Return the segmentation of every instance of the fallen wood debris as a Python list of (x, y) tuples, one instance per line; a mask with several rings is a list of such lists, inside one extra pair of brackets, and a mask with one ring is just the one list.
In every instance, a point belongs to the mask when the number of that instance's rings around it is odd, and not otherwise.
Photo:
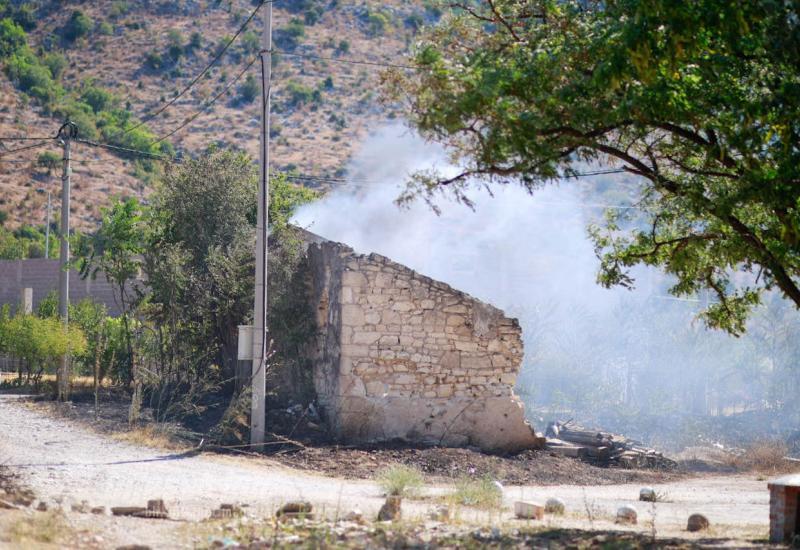
[(653, 449), (647, 448), (641, 443), (623, 436), (606, 432), (586, 429), (568, 422), (551, 422), (548, 426), (546, 432), (547, 441), (546, 448), (550, 451), (565, 456), (581, 459), (585, 461), (603, 465), (615, 465), (626, 468), (637, 468), (670, 469), (677, 466), (676, 462), (663, 456), (663, 454)]

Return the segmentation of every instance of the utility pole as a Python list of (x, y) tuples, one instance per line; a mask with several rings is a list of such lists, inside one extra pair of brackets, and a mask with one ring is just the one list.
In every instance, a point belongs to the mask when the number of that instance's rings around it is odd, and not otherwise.
[[(68, 330), (69, 312), (69, 271), (70, 249), (69, 241), (70, 231), (70, 199), (71, 153), (70, 148), (71, 140), (77, 137), (77, 126), (68, 120), (59, 130), (59, 135), (63, 148), (62, 202), (60, 236), (61, 242), (59, 263), (60, 267), (59, 278), (59, 314), (66, 332)], [(67, 401), (69, 397), (70, 385), (70, 363), (69, 350), (62, 356), (60, 368), (57, 375), (58, 397), (59, 401)]]
[(260, 175), (258, 196), (257, 221), (255, 291), (252, 366), (251, 382), (252, 386), (251, 399), (251, 425), (250, 444), (255, 445), (264, 444), (266, 406), (265, 399), (266, 388), (267, 332), (267, 285), (268, 243), (269, 166), (270, 162), (269, 147), (271, 86), (272, 52), (272, 1), (266, 1), (264, 7), (264, 26), (262, 34), (261, 65), (262, 87), (260, 153)]
[(49, 259), (49, 249), (50, 235), (51, 213), (51, 191), (48, 190), (47, 206), (46, 225), (46, 232), (45, 255), (45, 259)]

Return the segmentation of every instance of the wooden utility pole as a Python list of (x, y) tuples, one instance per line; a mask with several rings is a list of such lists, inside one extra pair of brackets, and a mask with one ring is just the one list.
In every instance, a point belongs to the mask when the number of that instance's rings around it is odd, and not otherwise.
[(266, 407), (265, 398), (266, 388), (267, 332), (267, 286), (268, 240), (269, 170), (270, 159), (269, 148), (272, 48), (272, 1), (266, 1), (264, 7), (264, 26), (262, 34), (261, 67), (262, 87), (260, 152), (260, 172), (257, 213), (256, 260), (252, 369), (251, 425), (250, 444), (255, 445), (264, 444)]
[(50, 228), (51, 218), (51, 191), (48, 190), (47, 204), (46, 227), (45, 257), (45, 259), (49, 259)]
[[(70, 249), (69, 241), (70, 231), (70, 212), (71, 140), (77, 137), (77, 127), (68, 120), (59, 131), (59, 136), (63, 145), (63, 165), (60, 240), (61, 238), (60, 257), (59, 288), (59, 314), (64, 326), (64, 330), (68, 332), (69, 310), (69, 271)], [(58, 400), (63, 401), (69, 400), (70, 384), (70, 358), (69, 349), (62, 357), (60, 367), (57, 374)]]

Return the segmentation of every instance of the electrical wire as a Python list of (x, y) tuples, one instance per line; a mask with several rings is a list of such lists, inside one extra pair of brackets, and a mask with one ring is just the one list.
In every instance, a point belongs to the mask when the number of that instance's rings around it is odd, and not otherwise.
[(176, 95), (156, 111), (145, 116), (136, 124), (109, 139), (115, 139), (132, 131), (139, 128), (165, 111), (173, 105), (195, 85), (225, 54), (230, 47), (244, 31), (257, 14), (260, 9), (267, 3), (274, 3), (279, 0), (261, 0), (245, 21), (239, 28), (234, 35), (196, 77)]
[(15, 153), (33, 149), (42, 147), (48, 145), (53, 138), (46, 138), (46, 140), (36, 144), (21, 147), (0, 152), (0, 159), (8, 155)]
[[(273, 49), (273, 54), (316, 60), (320, 60), (346, 64), (368, 66), (374, 66), (388, 68), (397, 68), (415, 70), (431, 70), (430, 68), (417, 65), (411, 65), (387, 62), (372, 61), (338, 57), (321, 56), (310, 54), (291, 52), (281, 50)], [(266, 53), (264, 50), (262, 53)]]
[(181, 124), (166, 134), (160, 137), (153, 142), (155, 144), (162, 142), (175, 134), (190, 124), (230, 90), (255, 63), (259, 58), (258, 54), (251, 60), (235, 78), (231, 81), (216, 95), (193, 114), (189, 117)]
[(73, 141), (95, 147), (99, 147), (114, 151), (141, 156), (157, 160), (173, 160), (169, 157), (139, 150), (122, 147), (117, 146), (105, 143), (101, 143), (78, 138), (71, 141)]

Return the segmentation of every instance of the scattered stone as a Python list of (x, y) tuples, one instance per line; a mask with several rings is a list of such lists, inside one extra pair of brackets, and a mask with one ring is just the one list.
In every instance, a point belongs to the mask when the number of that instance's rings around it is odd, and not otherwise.
[(114, 550), (151, 550), (151, 547), (145, 545), (133, 544), (131, 545), (127, 545), (116, 547), (116, 549)]
[(696, 513), (691, 515), (688, 519), (687, 530), (691, 532), (695, 532), (703, 530), (708, 529), (710, 524), (708, 519), (704, 515)]
[(392, 495), (387, 497), (385, 502), (381, 508), (378, 515), (378, 521), (396, 521), (401, 519), (401, 504), (402, 500), (400, 496)]
[(37, 505), (36, 510), (41, 512), (45, 512), (49, 510), (48, 505), (45, 501), (40, 501)]
[(650, 487), (645, 487), (640, 490), (639, 497), (639, 501), (652, 502), (657, 502), (657, 495), (654, 489)]
[(71, 511), (78, 513), (85, 514), (89, 512), (89, 506), (87, 501), (83, 501), (80, 503), (75, 503), (71, 505)]
[(159, 512), (166, 513), (168, 512), (162, 499), (154, 499), (152, 500), (148, 500), (147, 506), (147, 510), (151, 512)]
[(564, 501), (558, 498), (549, 498), (545, 504), (545, 512), (550, 514), (559, 515), (563, 515), (565, 512), (565, 505)]
[(122, 507), (112, 507), (111, 510), (112, 514), (116, 516), (132, 516), (139, 513), (146, 512), (148, 508), (144, 507), (128, 506), (124, 506)]
[(532, 519), (541, 520), (544, 516), (544, 506), (538, 503), (523, 501), (518, 501), (514, 503), (514, 509), (516, 517), (520, 519)]
[(106, 510), (105, 506), (99, 506), (91, 508), (90, 512), (95, 515), (104, 515), (106, 514)]
[(429, 518), (432, 520), (442, 522), (449, 520), (450, 516), (450, 510), (449, 506), (445, 505), (439, 505), (429, 512)]
[(283, 505), (276, 513), (277, 518), (282, 521), (295, 518), (308, 519), (313, 519), (313, 506), (308, 501), (292, 501)]
[(0, 509), (4, 509), (15, 510), (21, 509), (20, 507), (12, 503), (5, 500), (0, 500)]
[(211, 519), (230, 519), (230, 518), (242, 516), (244, 513), (241, 507), (237, 505), (233, 504), (221, 504), (218, 509), (212, 510), (211, 515)]
[(364, 522), (363, 512), (359, 508), (355, 508), (345, 515), (344, 520), (360, 524)]
[(616, 516), (616, 523), (625, 524), (637, 524), (638, 520), (638, 513), (635, 507), (629, 505), (625, 505), (618, 508)]

